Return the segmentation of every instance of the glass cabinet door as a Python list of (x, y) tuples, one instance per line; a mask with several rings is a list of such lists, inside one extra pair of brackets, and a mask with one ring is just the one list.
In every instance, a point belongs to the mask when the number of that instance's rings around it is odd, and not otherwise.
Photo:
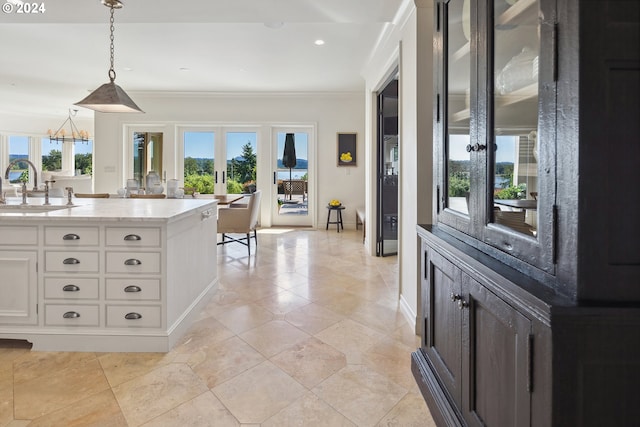
[(443, 3), (444, 26), (443, 30), (444, 64), (446, 95), (444, 101), (446, 112), (445, 130), (446, 186), (446, 207), (456, 212), (468, 215), (470, 211), (469, 207), (471, 188), (471, 151), (467, 149), (470, 145), (470, 100), (471, 96), (470, 13), (470, 0), (452, 0)]
[(538, 128), (538, 78), (540, 45), (539, 36), (539, 5), (537, 0), (493, 0), (493, 104), (493, 158), (490, 195), (493, 199), (493, 222), (525, 235), (536, 237), (538, 232), (537, 204), (538, 186), (537, 134)]

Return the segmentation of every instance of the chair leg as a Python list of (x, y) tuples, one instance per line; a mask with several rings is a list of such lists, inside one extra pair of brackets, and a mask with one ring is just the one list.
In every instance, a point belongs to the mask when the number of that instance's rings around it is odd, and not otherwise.
[(251, 255), (250, 244), (250, 233), (247, 233), (246, 236), (248, 252), (249, 257)]

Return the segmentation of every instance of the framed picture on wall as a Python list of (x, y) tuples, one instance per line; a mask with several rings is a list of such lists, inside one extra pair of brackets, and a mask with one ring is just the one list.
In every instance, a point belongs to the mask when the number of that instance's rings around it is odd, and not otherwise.
[(337, 166), (357, 166), (357, 133), (353, 132), (345, 133), (338, 132), (337, 135)]

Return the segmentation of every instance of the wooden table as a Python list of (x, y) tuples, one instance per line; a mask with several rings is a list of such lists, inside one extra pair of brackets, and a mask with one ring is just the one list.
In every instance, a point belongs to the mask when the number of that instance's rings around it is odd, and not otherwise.
[(242, 199), (244, 196), (244, 194), (227, 194), (223, 195), (214, 195), (214, 199), (218, 200), (218, 205), (229, 205), (237, 201)]

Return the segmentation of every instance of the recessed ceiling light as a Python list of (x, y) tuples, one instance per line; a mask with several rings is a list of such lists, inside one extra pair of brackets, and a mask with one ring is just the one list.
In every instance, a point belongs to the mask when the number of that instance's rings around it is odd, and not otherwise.
[(123, 70), (126, 71), (132, 71), (133, 69), (129, 67), (124, 67)]
[(325, 44), (325, 41), (321, 39), (316, 39), (318, 40), (315, 40), (314, 44), (318, 46), (321, 46)]
[(181, 67), (180, 66), (179, 71), (190, 71), (190, 69), (186, 67)]

